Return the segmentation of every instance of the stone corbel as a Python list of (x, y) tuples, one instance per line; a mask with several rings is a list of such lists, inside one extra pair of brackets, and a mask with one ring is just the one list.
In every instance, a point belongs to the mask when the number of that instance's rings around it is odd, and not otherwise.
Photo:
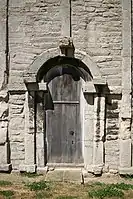
[(60, 40), (59, 45), (59, 47), (61, 51), (61, 55), (67, 56), (70, 57), (74, 57), (74, 53), (75, 49), (73, 43), (73, 39), (70, 37), (64, 37)]
[(106, 84), (106, 79), (104, 79), (102, 80), (101, 78), (97, 79), (99, 78), (95, 78), (95, 79), (92, 80), (94, 81), (89, 81), (85, 82), (82, 89), (83, 93), (89, 94), (90, 92), (90, 94), (93, 93), (99, 93), (99, 90), (97, 86), (105, 86)]
[(47, 84), (45, 83), (36, 83), (38, 82), (32, 83), (33, 82), (26, 84), (27, 90), (32, 92), (33, 91), (42, 91), (47, 92)]

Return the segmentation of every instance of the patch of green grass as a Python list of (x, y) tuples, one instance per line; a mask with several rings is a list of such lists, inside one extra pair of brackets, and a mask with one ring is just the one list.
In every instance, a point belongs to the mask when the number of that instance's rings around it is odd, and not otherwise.
[[(96, 188), (93, 188), (90, 192), (89, 190), (88, 195), (92, 198), (94, 197), (102, 199), (106, 197), (113, 197), (122, 198), (124, 195), (123, 190), (128, 190), (133, 189), (133, 185), (129, 184), (122, 183), (112, 184), (107, 184), (96, 182), (97, 183), (93, 183), (92, 186), (93, 187), (94, 187)], [(99, 190), (98, 188), (97, 190), (96, 187), (94, 186), (100, 186)]]
[(42, 199), (51, 198), (52, 196), (53, 195), (49, 192), (45, 192), (47, 191), (43, 192), (45, 191), (41, 192), (37, 192), (36, 195), (36, 199)]
[(9, 181), (0, 181), (0, 186), (6, 186), (11, 185), (13, 184)]
[(77, 199), (77, 197), (75, 196), (59, 196), (55, 199)]
[(122, 191), (123, 190), (116, 189), (116, 188), (111, 186), (107, 186), (107, 187), (102, 188), (98, 190), (92, 190), (88, 192), (89, 197), (94, 198), (98, 198), (102, 199), (106, 197), (110, 198), (111, 197), (123, 198), (124, 194)]
[(7, 198), (11, 198), (14, 194), (14, 192), (10, 190), (6, 190), (4, 191), (0, 191), (0, 195), (5, 196)]
[(49, 188), (49, 183), (48, 183), (44, 181), (39, 181), (41, 182), (35, 182), (27, 184), (26, 185), (31, 191), (35, 191), (44, 190), (48, 190)]
[(119, 183), (115, 184), (111, 184), (110, 186), (111, 188), (111, 186), (116, 188), (119, 189), (124, 190), (128, 190), (133, 189), (133, 185), (129, 184), (121, 183), (117, 184)]
[(91, 186), (98, 186), (102, 187), (105, 186), (105, 183), (97, 182), (93, 182), (95, 183), (91, 184)]
[(20, 174), (22, 175), (21, 176), (27, 177), (29, 178), (33, 178), (44, 175), (42, 174), (32, 173), (24, 172)]

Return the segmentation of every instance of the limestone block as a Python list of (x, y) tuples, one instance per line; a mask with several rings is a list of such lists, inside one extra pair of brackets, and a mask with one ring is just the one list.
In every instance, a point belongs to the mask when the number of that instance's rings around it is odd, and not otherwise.
[(19, 171), (21, 172), (25, 172), (26, 170), (26, 165), (20, 164), (19, 167)]
[(120, 140), (120, 167), (124, 168), (128, 168), (131, 167), (131, 139), (127, 139), (129, 140)]
[(36, 171), (36, 165), (34, 164), (32, 165), (26, 165), (26, 172), (29, 173), (35, 173)]
[(86, 82), (82, 90), (83, 90), (84, 93), (96, 93), (96, 89), (93, 83), (91, 82)]
[(63, 177), (64, 171), (62, 170), (55, 170), (53, 171), (49, 171), (46, 176), (45, 180), (48, 181), (63, 181)]
[(35, 158), (34, 155), (35, 155), (34, 148), (35, 150), (34, 143), (35, 145), (34, 140), (34, 134), (27, 134), (25, 138), (25, 163), (28, 165), (33, 165), (34, 163)]
[(6, 128), (7, 130), (8, 125), (8, 121), (6, 120), (2, 121), (0, 121), (0, 130), (2, 128)]
[(25, 155), (24, 151), (18, 151), (20, 150), (13, 152), (12, 150), (11, 157), (11, 161), (16, 160), (24, 160), (25, 156)]
[(7, 118), (8, 114), (8, 104), (6, 102), (2, 101), (1, 103), (0, 101), (0, 119), (4, 119)]
[(0, 171), (3, 172), (10, 172), (12, 168), (12, 165), (10, 164), (1, 164), (0, 167)]
[(122, 175), (128, 175), (126, 174), (131, 175), (133, 174), (133, 167), (128, 168), (127, 166), (127, 168), (119, 167), (119, 173)]
[(0, 131), (0, 145), (2, 145), (6, 143), (7, 139), (7, 128), (1, 128)]
[(13, 130), (20, 130), (24, 129), (25, 125), (24, 127), (25, 122), (23, 117), (19, 116), (11, 118), (9, 124), (9, 128)]
[(101, 175), (102, 173), (103, 165), (95, 165), (97, 166), (93, 166), (93, 173), (96, 175)]
[(117, 169), (119, 165), (119, 140), (109, 140), (111, 141), (106, 141), (104, 147), (105, 145), (105, 165), (109, 165), (109, 168), (112, 169)]
[(21, 142), (19, 143), (24, 142), (24, 137), (19, 134), (15, 135), (12, 135), (10, 139), (11, 142)]
[[(123, 92), (122, 99), (121, 110), (121, 114), (123, 118), (131, 118), (131, 91), (128, 92), (130, 93), (124, 93), (124, 90)], [(128, 79), (127, 81), (129, 81)]]
[(68, 170), (64, 171), (64, 173), (63, 180), (66, 181), (71, 182), (76, 181), (77, 182), (81, 182), (81, 169), (76, 169), (74, 170)]
[(16, 105), (12, 104), (10, 105), (9, 106), (9, 111), (10, 117), (13, 117), (13, 115), (18, 114), (22, 114), (24, 110), (24, 105)]
[(103, 142), (101, 141), (97, 142), (94, 142), (93, 145), (93, 164), (96, 165), (102, 165), (103, 163)]
[(25, 2), (20, 0), (11, 0), (10, 5), (12, 7), (16, 7), (14, 8), (18, 7), (21, 7), (25, 5)]
[(93, 134), (94, 130), (94, 124), (92, 119), (89, 119), (85, 118), (84, 123), (84, 136), (83, 140), (87, 141), (92, 140), (93, 140), (94, 136)]
[(129, 139), (130, 139), (131, 135), (131, 119), (126, 118), (128, 119), (126, 119), (122, 118), (120, 125), (120, 138), (124, 140)]
[(21, 92), (17, 93), (10, 93), (9, 101), (11, 104), (15, 102), (14, 101), (16, 102), (18, 100), (23, 100), (21, 101), (25, 100), (25, 92)]
[(14, 153), (20, 153), (25, 151), (25, 148), (24, 143), (16, 142), (10, 142), (11, 151)]
[(108, 141), (111, 140), (117, 140), (118, 139), (118, 135), (107, 135), (106, 138)]
[(7, 144), (3, 145), (0, 145), (0, 165), (7, 164)]
[(11, 98), (13, 99), (10, 99), (9, 103), (13, 105), (17, 105), (15, 106), (19, 105), (23, 105), (24, 103), (24, 99), (17, 99)]
[(93, 145), (92, 141), (84, 141), (84, 163), (86, 168), (88, 165), (92, 165), (93, 163)]
[(44, 151), (44, 134), (42, 133), (37, 133), (36, 138), (36, 154), (37, 158), (36, 156), (37, 164), (37, 166), (39, 166), (42, 167), (40, 166), (44, 167), (44, 163), (45, 165), (44, 160), (44, 154), (45, 156)]

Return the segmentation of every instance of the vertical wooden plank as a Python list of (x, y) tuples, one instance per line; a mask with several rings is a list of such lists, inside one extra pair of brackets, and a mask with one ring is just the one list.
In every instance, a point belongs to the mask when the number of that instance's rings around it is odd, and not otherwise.
[[(50, 92), (52, 97), (52, 100), (55, 101), (54, 108), (54, 110), (47, 110), (47, 117), (46, 115), (47, 120), (46, 124), (47, 128), (48, 154), (48, 163), (75, 163), (75, 164), (84, 162), (83, 161), (82, 154), (82, 138), (81, 134), (80, 113), (80, 104), (74, 104), (74, 101), (76, 101), (80, 99), (79, 90), (79, 82), (75, 82), (70, 75), (65, 74), (59, 77), (54, 78), (50, 84), (49, 85)], [(66, 103), (64, 102), (69, 102), (70, 103)]]

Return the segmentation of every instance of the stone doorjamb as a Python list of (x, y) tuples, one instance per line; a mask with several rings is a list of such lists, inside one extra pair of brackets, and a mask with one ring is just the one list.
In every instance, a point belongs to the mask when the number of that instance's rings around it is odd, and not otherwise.
[(106, 96), (103, 91), (99, 93), (98, 89), (101, 88), (100, 90), (102, 90), (103, 85), (99, 86), (94, 86), (92, 82), (88, 82), (85, 86), (84, 90), (83, 90), (85, 97), (87, 101), (86, 106), (84, 122), (85, 124), (84, 134), (85, 140), (85, 148), (84, 146), (85, 154), (84, 159), (85, 165), (85, 169), (89, 172), (96, 174), (94, 175), (99, 175), (102, 173), (104, 165), (104, 144), (105, 124), (105, 98)]
[[(36, 164), (38, 163), (38, 157), (37, 159), (38, 153), (40, 156), (40, 148), (38, 147), (40, 143), (40, 135), (43, 141), (43, 128), (42, 126), (42, 130), (38, 135), (39, 121), (38, 123), (39, 117), (38, 104), (36, 98), (37, 98), (37, 94), (47, 92), (47, 88), (45, 83), (30, 83), (27, 87), (25, 104), (25, 164), (19, 166), (19, 170), (22, 172), (24, 172), (24, 171), (33, 173), (36, 172), (36, 168), (37, 168)], [(44, 152), (43, 155), (41, 158), (41, 166), (45, 167), (44, 160)], [(43, 142), (42, 140), (41, 144)]]

